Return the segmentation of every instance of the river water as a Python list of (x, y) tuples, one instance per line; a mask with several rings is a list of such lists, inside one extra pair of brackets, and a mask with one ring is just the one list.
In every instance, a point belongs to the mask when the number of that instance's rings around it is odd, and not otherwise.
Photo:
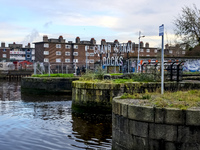
[(0, 84), (0, 150), (63, 150), (96, 149), (111, 149), (112, 137), (112, 127), (111, 120), (103, 121), (98, 121), (94, 119), (88, 119), (88, 117), (79, 116), (72, 114), (71, 107), (71, 96), (63, 95), (42, 95), (38, 96), (32, 95), (22, 95), (20, 82), (14, 81), (2, 81), (1, 79)]

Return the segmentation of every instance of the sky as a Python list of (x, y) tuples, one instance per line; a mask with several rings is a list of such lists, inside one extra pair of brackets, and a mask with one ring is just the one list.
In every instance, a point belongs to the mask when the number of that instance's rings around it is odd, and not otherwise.
[(58, 38), (61, 34), (65, 40), (75, 42), (75, 38), (78, 36), (82, 40), (89, 40), (94, 37), (99, 44), (102, 38), (109, 42), (113, 42), (116, 38), (121, 43), (127, 42), (130, 40), (137, 44), (139, 41), (139, 31), (141, 31), (141, 35), (146, 36), (140, 39), (144, 43), (148, 42), (151, 47), (161, 47), (161, 38), (159, 35), (159, 26), (164, 24), (164, 44), (174, 44), (179, 40), (174, 34), (175, 27), (173, 23), (180, 13), (181, 15), (182, 8), (186, 6), (193, 7), (194, 3), (200, 10), (200, 0), (167, 0), (163, 1), (157, 0), (138, 0), (140, 1), (132, 0), (33, 0), (0, 0), (0, 6), (1, 10), (0, 15), (0, 42), (5, 42), (7, 47), (7, 45), (14, 42), (18, 44), (26, 45), (30, 42), (34, 48), (33, 42), (39, 42), (43, 40), (43, 35), (46, 35), (50, 38)]

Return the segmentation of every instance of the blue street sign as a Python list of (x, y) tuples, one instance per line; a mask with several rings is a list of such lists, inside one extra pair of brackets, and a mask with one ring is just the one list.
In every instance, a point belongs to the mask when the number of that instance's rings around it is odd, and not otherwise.
[(164, 34), (164, 25), (163, 23), (160, 27), (159, 25), (159, 36), (163, 36)]

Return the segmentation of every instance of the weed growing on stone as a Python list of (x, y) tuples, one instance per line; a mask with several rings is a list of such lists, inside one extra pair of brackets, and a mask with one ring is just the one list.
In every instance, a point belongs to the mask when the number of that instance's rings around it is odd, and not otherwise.
[[(164, 108), (165, 107), (177, 108), (185, 110), (186, 109), (191, 108), (200, 107), (200, 90), (190, 90), (188, 91), (184, 91), (170, 92), (166, 91), (162, 96), (161, 94), (156, 92), (154, 93), (148, 93), (148, 92), (137, 94), (130, 95), (128, 94), (123, 94), (121, 97), (121, 98), (126, 99), (131, 99), (129, 98), (136, 99), (143, 99), (148, 100), (143, 103), (143, 105), (158, 107)], [(142, 101), (141, 102), (142, 104)]]
[[(57, 74), (40, 74), (32, 75), (32, 77), (70, 77), (74, 77), (74, 74), (64, 74), (61, 73)], [(49, 75), (50, 75), (51, 76), (49, 76)]]

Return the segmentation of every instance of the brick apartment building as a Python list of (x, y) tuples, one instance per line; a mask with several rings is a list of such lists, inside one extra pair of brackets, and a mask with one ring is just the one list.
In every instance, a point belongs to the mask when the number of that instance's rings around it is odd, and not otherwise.
[[(124, 60), (128, 58), (132, 59), (137, 57), (137, 53), (138, 45), (129, 41), (126, 43), (121, 43), (123, 46), (123, 44), (127, 46), (127, 44), (132, 45), (132, 51), (129, 52), (119, 51), (117, 53), (113, 50), (115, 49), (117, 43), (118, 45), (120, 44), (117, 39), (113, 42), (108, 42), (104, 39), (101, 40), (101, 44), (98, 46), (106, 46), (109, 52), (109, 54), (103, 53), (96, 53), (94, 52), (98, 49), (97, 48), (96, 40), (92, 37), (90, 41), (81, 41), (79, 37), (76, 37), (75, 42), (74, 44), (72, 41), (65, 42), (65, 39), (61, 36), (57, 39), (48, 39), (48, 37), (47, 36), (43, 36), (43, 41), (34, 43), (35, 45), (35, 61), (43, 62), (56, 63), (74, 64), (76, 62), (77, 65), (85, 65), (87, 60), (89, 66), (92, 66), (92, 64), (103, 61), (103, 57), (122, 56)], [(150, 48), (148, 43), (145, 44), (145, 48), (142, 41), (140, 44), (140, 56), (153, 57), (157, 56), (157, 49), (155, 48)], [(86, 52), (87, 49), (87, 54)]]
[[(58, 64), (66, 65), (69, 67), (73, 68), (75, 65), (79, 67), (86, 66), (86, 59), (87, 61), (87, 67), (90, 67), (92, 70), (95, 66), (95, 64), (108, 65), (106, 66), (120, 65), (122, 66), (127, 64), (128, 61), (130, 66), (137, 61), (138, 51), (138, 45), (133, 42), (129, 41), (126, 43), (120, 43), (117, 39), (113, 42), (108, 42), (104, 39), (102, 39), (100, 44), (96, 44), (96, 40), (92, 37), (90, 41), (81, 41), (79, 37), (75, 37), (75, 42), (70, 41), (66, 42), (61, 35), (58, 39), (50, 39), (45, 34), (43, 37), (43, 41), (34, 43), (35, 45), (35, 62), (42, 62), (60, 65)], [(144, 59), (146, 60), (154, 58), (160, 57), (160, 49), (155, 48), (149, 46), (149, 42), (144, 44), (141, 40), (140, 45), (140, 59)], [(165, 55), (169, 57), (178, 56), (184, 56), (184, 52), (182, 49), (176, 50), (178, 48), (166, 45)], [(122, 61), (117, 63), (116, 59), (120, 59), (118, 60)], [(128, 47), (131, 47), (131, 49), (128, 50)], [(101, 51), (103, 47), (104, 51)]]
[(9, 44), (10, 52), (10, 61), (29, 61), (31, 62), (35, 60), (35, 50), (33, 47), (32, 49), (29, 42), (28, 45), (23, 48), (23, 45), (21, 44), (16, 44), (14, 41), (13, 44)]
[(0, 61), (9, 61), (10, 59), (10, 48), (5, 46), (5, 43), (3, 42), (1, 42), (0, 53)]

